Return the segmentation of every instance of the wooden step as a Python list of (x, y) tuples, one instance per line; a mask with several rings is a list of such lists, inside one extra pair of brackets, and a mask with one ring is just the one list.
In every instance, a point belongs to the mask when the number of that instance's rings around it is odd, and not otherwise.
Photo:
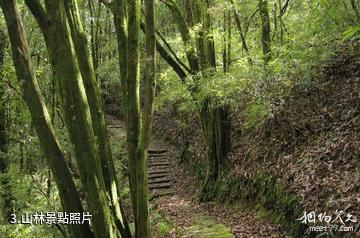
[(169, 166), (170, 165), (169, 162), (152, 162), (148, 163), (149, 168), (150, 167), (157, 166)]
[(108, 125), (109, 128), (125, 128), (123, 126), (119, 125)]
[(153, 166), (155, 164), (156, 167), (158, 163), (160, 166), (165, 166), (163, 165), (170, 166), (170, 164), (166, 161), (150, 161), (152, 162), (148, 162), (148, 166)]
[(148, 152), (148, 154), (163, 154), (167, 152), (167, 150), (165, 149), (149, 149)]
[(158, 172), (154, 171), (156, 172), (148, 172), (148, 176), (162, 176), (160, 175), (168, 176), (169, 173), (167, 171), (163, 172), (163, 171)]
[(148, 168), (152, 170), (160, 170), (169, 169), (169, 166), (149, 166)]
[(157, 179), (149, 180), (148, 182), (149, 186), (151, 184), (168, 183), (171, 181), (169, 178), (168, 178), (159, 178), (161, 179)]
[(148, 158), (167, 158), (167, 155), (165, 154), (148, 154)]
[(162, 178), (164, 178), (168, 176), (166, 173), (160, 173), (162, 174), (158, 174), (150, 175), (148, 176), (148, 180)]
[(170, 160), (166, 157), (148, 157), (147, 161), (150, 162), (154, 161), (158, 162), (161, 161), (159, 162), (165, 161), (163, 162), (167, 162)]
[(164, 183), (160, 184), (155, 184), (149, 185), (149, 189), (160, 189), (171, 188), (172, 184), (170, 183)]
[(169, 161), (167, 157), (148, 157), (147, 160), (149, 162), (167, 162)]
[(164, 174), (167, 173), (165, 174), (169, 173), (169, 170), (165, 170), (161, 169), (163, 170), (149, 170), (148, 173), (149, 175), (160, 174)]

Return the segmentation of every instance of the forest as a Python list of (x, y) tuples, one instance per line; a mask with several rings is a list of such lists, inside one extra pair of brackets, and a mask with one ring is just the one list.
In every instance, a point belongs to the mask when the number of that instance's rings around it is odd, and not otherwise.
[(0, 0), (0, 148), (0, 238), (203, 238), (360, 237), (360, 0)]

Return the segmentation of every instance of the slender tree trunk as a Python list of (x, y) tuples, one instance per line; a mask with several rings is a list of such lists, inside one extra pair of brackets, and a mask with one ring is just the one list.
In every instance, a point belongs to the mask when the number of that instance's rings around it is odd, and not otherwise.
[[(186, 79), (188, 75), (187, 74), (181, 66), (183, 64), (180, 64), (179, 60), (176, 60), (175, 56), (173, 59), (173, 54), (169, 53), (165, 48), (160, 42), (157, 37), (156, 39), (156, 47), (157, 51), (162, 58), (163, 59), (169, 64), (176, 73), (180, 79), (180, 80), (184, 82)], [(143, 24), (142, 29), (145, 33), (145, 27)]]
[[(33, 69), (33, 65), (31, 61), (30, 52), (20, 14), (15, 0), (0, 0), (0, 4), (5, 16), (7, 26), (10, 38), (13, 59), (16, 71), (16, 74), (22, 88), (23, 98), (29, 108), (32, 120), (40, 141), (40, 145), (47, 160), (49, 167), (53, 173), (55, 181), (57, 185), (64, 210), (70, 212), (84, 212), (69, 169), (67, 166), (65, 159), (55, 135), (48, 112), (40, 92)], [(87, 224), (83, 225), (75, 225), (70, 227), (70, 231), (74, 237), (93, 237), (93, 234)]]
[(279, 7), (280, 11), (279, 15), (279, 19), (280, 35), (280, 41), (282, 46), (284, 42), (284, 28), (283, 24), (284, 26), (283, 19), (283, 14), (281, 10), (282, 8), (282, 0), (278, 0)]
[(277, 37), (278, 33), (278, 21), (277, 17), (278, 19), (277, 13), (278, 15), (277, 3), (276, 1), (273, 5), (273, 17), (274, 27), (272, 39), (274, 42)]
[(94, 5), (94, 1), (90, 0), (88, 0), (88, 4), (90, 17), (90, 34), (91, 38), (90, 38), (92, 62), (94, 67), (95, 72), (96, 71), (98, 67), (98, 62), (96, 50), (96, 42), (99, 40), (96, 38), (95, 31), (95, 26), (94, 21), (95, 23)]
[[(132, 197), (134, 215), (136, 218), (138, 209), (137, 198), (137, 178), (138, 174), (137, 167), (137, 163), (141, 166), (142, 161), (137, 161), (138, 155), (142, 153), (142, 151), (138, 151), (139, 137), (141, 129), (140, 100), (139, 94), (140, 72), (140, 63), (139, 58), (140, 54), (139, 47), (139, 35), (138, 26), (140, 26), (140, 0), (134, 0), (133, 3), (129, 3), (127, 7), (128, 9), (128, 30), (129, 28), (127, 42), (128, 47), (127, 72), (127, 103), (126, 107), (128, 119), (127, 124), (127, 141), (129, 165), (129, 180)], [(137, 226), (140, 224), (134, 224)]]
[(151, 238), (150, 220), (148, 202), (147, 174), (146, 163), (147, 151), (149, 143), (153, 113), (153, 105), (155, 89), (155, 49), (156, 43), (155, 39), (154, 18), (154, 2), (151, 0), (144, 1), (145, 7), (145, 24), (144, 28), (146, 41), (146, 67), (144, 108), (141, 112), (139, 92), (140, 94), (140, 45), (139, 38), (141, 21), (140, 17), (141, 7), (140, 0), (129, 1), (121, 0), (115, 0), (113, 4), (109, 5), (114, 15), (114, 23), (117, 35), (119, 54), (119, 61), (122, 90), (124, 101), (124, 111), (126, 122), (129, 175), (129, 181), (131, 193), (132, 206), (135, 219), (135, 236), (138, 238)]
[[(197, 79), (200, 77), (211, 77), (216, 71), (216, 63), (214, 39), (212, 35), (212, 20), (208, 10), (210, 4), (210, 0), (200, 0), (188, 2), (187, 9), (191, 8), (192, 13), (190, 18), (194, 21), (191, 25), (199, 24), (203, 27), (199, 30), (195, 40), (197, 49), (197, 56), (195, 53), (194, 46), (188, 44), (193, 44), (193, 40), (190, 35), (188, 27), (189, 23), (185, 19), (177, 5), (173, 0), (162, 1), (171, 9), (179, 30), (181, 36), (185, 46), (187, 56), (193, 77)], [(230, 125), (229, 108), (227, 105), (221, 106), (217, 106), (214, 100), (210, 98), (207, 98), (200, 102), (200, 106), (199, 115), (202, 127), (203, 135), (206, 146), (206, 155), (208, 163), (208, 174), (202, 189), (201, 199), (207, 199), (214, 183), (215, 183), (227, 166), (227, 155), (230, 148)], [(228, 33), (226, 47), (228, 48), (225, 56), (226, 60), (225, 64), (229, 64), (230, 48), (230, 30)]]
[(271, 41), (271, 37), (270, 20), (268, 8), (268, 1), (266, 0), (259, 0), (259, 6), (261, 19), (262, 25), (262, 39), (261, 37), (263, 52), (265, 64), (267, 64), (271, 59), (271, 45), (270, 47)]
[(137, 198), (138, 210), (136, 215), (138, 226), (136, 230), (136, 237), (141, 238), (152, 238), (151, 231), (148, 202), (148, 186), (146, 161), (147, 157), (147, 152), (150, 140), (153, 116), (153, 110), (155, 94), (156, 80), (155, 81), (156, 73), (156, 54), (155, 25), (155, 5), (154, 0), (147, 0), (144, 2), (145, 6), (145, 33), (146, 55), (145, 84), (145, 88), (144, 107), (142, 117), (142, 130), (140, 136), (140, 144), (139, 146), (141, 154), (139, 160), (138, 166), (137, 189)]
[[(71, 32), (68, 28), (72, 19), (68, 22), (63, 2), (59, 0), (53, 1), (49, 0), (45, 1), (46, 9), (46, 14), (37, 0), (28, 0), (27, 2), (39, 24), (44, 36), (47, 46), (53, 69), (54, 74), (60, 94), (61, 102), (64, 112), (65, 123), (72, 143), (74, 147), (75, 156), (78, 167), (83, 188), (85, 192), (85, 197), (89, 210), (92, 215), (92, 223), (94, 231), (96, 237), (120, 237), (119, 231), (115, 224), (109, 204), (109, 198), (106, 194), (106, 188), (101, 167), (101, 163), (98, 152), (97, 139), (95, 136), (92, 118), (80, 68), (87, 66), (79, 65), (79, 60), (76, 56), (77, 51), (73, 47), (79, 39), (72, 39)], [(102, 113), (101, 109), (98, 113)]]
[(233, 0), (230, 0), (230, 1), (233, 6), (233, 12), (235, 20), (236, 26), (239, 32), (240, 38), (242, 45), (244, 51), (247, 52), (249, 51), (246, 40), (243, 30), (242, 23), (240, 16), (236, 9), (234, 5)]
[(102, 16), (102, 8), (100, 3), (99, 1), (96, 14), (95, 35), (95, 42), (94, 40), (95, 46), (96, 64), (96, 68), (100, 65), (102, 61), (101, 53), (101, 39), (102, 35), (100, 23), (100, 19)]
[(159, 31), (156, 31), (156, 41), (158, 37), (166, 47), (171, 55), (177, 62), (180, 65), (188, 72), (190, 73), (191, 71), (191, 69), (183, 62), (179, 58), (170, 45), (162, 35)]
[(211, 72), (208, 71), (210, 67), (207, 56), (206, 49), (206, 41), (204, 40), (206, 36), (205, 28), (207, 27), (203, 13), (204, 5), (204, 1), (206, 0), (196, 0), (198, 1), (193, 1), (191, 6), (193, 23), (192, 22), (193, 27), (194, 25), (203, 26), (199, 28), (197, 33), (195, 36), (195, 41), (197, 52), (197, 56), (198, 60), (199, 68), (202, 77), (206, 77), (211, 75)]
[(128, 124), (127, 107), (126, 109), (127, 101), (127, 83), (128, 61), (127, 63), (128, 57), (128, 49), (127, 40), (128, 36), (127, 27), (127, 23), (126, 18), (127, 20), (126, 0), (114, 0), (113, 5), (109, 6), (112, 10), (115, 29), (117, 37), (118, 47), (118, 55), (120, 71), (120, 77), (122, 93), (123, 98), (124, 102), (124, 112), (126, 124)]
[(193, 27), (194, 20), (193, 19), (191, 3), (192, 0), (184, 0), (183, 6), (185, 15), (185, 19), (187, 24), (189, 27)]
[(224, 11), (223, 30), (223, 45), (222, 43), (223, 51), (223, 69), (224, 73), (227, 73), (229, 71), (231, 60), (231, 15), (229, 11), (227, 10)]
[(122, 210), (119, 195), (118, 187), (110, 144), (109, 138), (107, 132), (104, 115), (104, 108), (101, 97), (100, 91), (96, 83), (96, 78), (91, 59), (89, 54), (87, 38), (85, 32), (83, 31), (77, 6), (77, 2), (72, 0), (65, 0), (65, 7), (71, 32), (72, 37), (74, 44), (80, 71), (82, 76), (89, 105), (91, 116), (94, 134), (97, 139), (97, 149), (100, 160), (103, 175), (107, 193), (111, 195), (112, 209), (113, 216), (115, 217), (118, 228), (124, 236), (130, 235), (130, 232), (126, 218), (122, 213)]
[[(129, 53), (128, 64), (127, 90), (128, 100), (127, 98), (128, 131), (128, 146), (129, 166), (130, 172), (129, 176), (134, 204), (133, 208), (135, 216), (135, 232), (137, 238), (150, 238), (151, 234), (148, 201), (147, 177), (146, 162), (146, 153), (149, 140), (152, 115), (152, 102), (146, 101), (153, 99), (153, 91), (146, 92), (154, 86), (152, 81), (154, 70), (153, 68), (147, 68), (147, 73), (150, 73), (146, 79), (151, 81), (146, 83), (145, 111), (143, 120), (144, 124), (142, 124), (140, 106), (139, 88), (140, 84), (140, 63), (139, 58), (140, 54), (139, 47), (140, 19), (140, 14), (141, 6), (140, 1), (136, 0), (128, 4), (128, 29), (132, 29), (128, 33), (128, 55)], [(152, 44), (149, 40), (150, 32), (154, 29), (154, 25), (148, 27), (149, 17), (149, 6), (152, 4), (149, 0), (146, 4), (145, 30), (146, 34), (147, 56), (147, 66), (151, 65), (154, 59), (149, 56)]]

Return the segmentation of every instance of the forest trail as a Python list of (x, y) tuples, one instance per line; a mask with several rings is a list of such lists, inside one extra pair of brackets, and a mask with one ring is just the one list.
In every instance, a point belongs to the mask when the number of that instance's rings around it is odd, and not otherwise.
[[(289, 237), (281, 227), (263, 219), (254, 211), (245, 211), (244, 208), (236, 207), (230, 207), (212, 202), (199, 203), (197, 196), (200, 189), (200, 185), (190, 173), (187, 168), (179, 163), (180, 159), (175, 147), (163, 143), (153, 138), (149, 152), (149, 165), (155, 161), (153, 155), (155, 151), (162, 151), (162, 158), (166, 158), (167, 163), (166, 167), (161, 168), (167, 170), (167, 178), (172, 186), (168, 188), (169, 194), (166, 196), (157, 196), (152, 201), (153, 208), (160, 213), (174, 225), (170, 235), (164, 237), (183, 238), (223, 238), (240, 237), (244, 238), (251, 237), (278, 237)], [(152, 179), (149, 179), (150, 184)], [(152, 170), (150, 166), (149, 170)]]
[[(172, 165), (175, 160), (173, 148), (162, 143), (154, 139), (152, 139), (148, 153), (148, 183), (150, 195), (150, 199), (152, 206), (155, 210), (161, 209), (164, 214), (165, 212), (166, 219), (170, 219), (176, 227), (170, 237), (195, 238), (231, 238), (235, 237), (232, 233), (230, 228), (222, 224), (219, 224), (209, 216), (204, 214), (193, 206), (190, 201), (183, 198), (182, 195), (177, 194), (176, 179), (173, 172), (177, 169)], [(125, 139), (126, 134), (124, 122), (117, 120), (115, 117), (107, 115), (109, 133), (112, 140)]]
[(182, 178), (182, 176), (175, 178), (173, 170), (177, 168), (171, 160), (175, 160), (172, 151), (166, 148), (166, 146), (153, 139), (148, 152), (148, 182), (150, 194), (150, 199), (156, 210), (161, 210), (164, 215), (175, 225), (171, 233), (171, 237), (179, 237), (188, 238), (192, 237), (203, 238), (231, 238), (235, 237), (232, 233), (230, 228), (222, 224), (218, 224), (214, 219), (204, 214), (193, 206), (190, 201), (184, 199), (184, 197), (177, 193), (176, 180)]
[[(196, 184), (198, 184), (185, 167), (179, 164), (179, 155), (174, 147), (165, 143), (161, 142), (155, 138), (152, 138), (149, 150), (148, 165), (148, 181), (151, 205), (152, 209), (161, 214), (162, 218), (168, 221), (173, 225), (170, 234), (160, 237), (185, 238), (203, 238), (262, 237), (289, 237), (281, 227), (270, 222), (262, 220), (257, 213), (253, 211), (246, 211), (242, 208), (226, 207), (223, 205), (210, 202), (206, 203), (198, 203), (197, 196), (199, 188)], [(109, 133), (112, 140), (125, 140), (126, 135), (124, 122), (120, 121), (112, 116), (107, 116)], [(156, 220), (153, 225), (153, 229), (159, 229)]]

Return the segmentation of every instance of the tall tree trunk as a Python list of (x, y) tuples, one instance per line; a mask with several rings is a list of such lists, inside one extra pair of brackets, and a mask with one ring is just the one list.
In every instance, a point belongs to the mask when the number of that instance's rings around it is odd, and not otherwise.
[[(75, 50), (74, 46), (79, 39), (72, 39), (71, 32), (68, 27), (72, 22), (68, 22), (63, 1), (59, 0), (50, 1), (50, 0), (45, 1), (46, 8), (46, 12), (37, 0), (27, 0), (28, 5), (37, 20), (45, 39), (47, 46), (56, 82), (59, 89), (61, 101), (65, 117), (65, 122), (69, 133), (70, 139), (74, 147), (75, 156), (78, 167), (87, 205), (92, 215), (92, 223), (94, 231), (96, 237), (120, 237), (120, 232), (115, 223), (110, 206), (110, 197), (105, 193), (107, 192), (101, 167), (101, 163), (98, 152), (97, 139), (94, 132), (94, 127), (84, 84), (80, 67), (87, 67), (87, 62), (77, 58), (77, 52), (81, 50), (79, 45)], [(97, 113), (102, 114), (101, 109)], [(89, 56), (85, 55), (86, 60)]]
[(77, 60), (79, 64), (79, 68), (82, 76), (89, 105), (91, 116), (94, 134), (97, 141), (97, 149), (100, 160), (103, 175), (107, 193), (111, 195), (112, 209), (113, 216), (116, 218), (116, 223), (121, 233), (125, 236), (130, 234), (130, 232), (126, 218), (122, 213), (122, 210), (119, 196), (118, 183), (116, 177), (112, 154), (104, 116), (104, 108), (101, 97), (100, 91), (96, 83), (96, 77), (89, 53), (88, 46), (87, 37), (82, 28), (82, 24), (80, 18), (76, 1), (72, 0), (65, 0), (65, 7), (77, 57)]
[[(152, 115), (152, 102), (146, 101), (153, 98), (153, 91), (146, 92), (152, 89), (152, 82), (147, 82), (146, 88), (145, 107), (145, 111), (143, 120), (144, 124), (142, 124), (141, 116), (139, 90), (140, 86), (140, 63), (139, 59), (140, 53), (139, 48), (140, 16), (141, 6), (140, 1), (136, 0), (128, 4), (128, 29), (132, 29), (128, 33), (128, 61), (127, 94), (128, 135), (128, 146), (129, 166), (130, 172), (129, 176), (132, 193), (133, 207), (135, 219), (135, 232), (137, 238), (151, 238), (150, 221), (148, 203), (148, 198), (146, 160), (146, 153), (149, 140)], [(147, 56), (148, 58), (151, 44), (148, 38), (150, 34), (149, 29), (154, 29), (154, 25), (148, 27), (149, 17), (149, 5), (154, 4), (147, 0), (146, 5), (145, 29), (146, 33)], [(147, 66), (151, 65), (153, 60), (151, 57), (147, 59)], [(146, 73), (155, 72), (150, 67)], [(151, 80), (153, 76), (149, 75), (145, 80)]]
[(286, 12), (282, 13), (284, 12), (280, 10), (282, 10), (282, 0), (278, 0), (279, 7), (280, 11), (279, 15), (279, 19), (280, 35), (280, 41), (282, 46), (284, 42), (284, 30), (283, 15)]
[[(35, 77), (26, 35), (16, 1), (17, 0), (0, 0), (0, 4), (5, 16), (7, 26), (10, 38), (13, 59), (17, 77), (22, 88), (23, 98), (29, 109), (34, 126), (39, 138), (41, 147), (44, 154), (47, 159), (47, 162), (54, 176), (55, 181), (59, 190), (60, 197), (62, 205), (65, 211), (72, 212), (84, 212), (69, 169), (66, 163), (64, 155), (56, 138), (50, 118)], [(76, 225), (69, 227), (70, 231), (74, 237), (94, 237), (87, 223), (83, 225)]]
[[(204, 200), (208, 199), (215, 184), (227, 167), (227, 157), (230, 147), (230, 128), (229, 107), (226, 105), (217, 105), (216, 99), (210, 98), (206, 98), (201, 104), (200, 115), (204, 139), (206, 146), (208, 166), (207, 177), (203, 185), (200, 199)], [(216, 60), (214, 42), (212, 31), (212, 20), (208, 10), (211, 6), (209, 0), (201, 0), (194, 7), (194, 12), (198, 12), (198, 16), (195, 18), (202, 19), (203, 33), (198, 40), (200, 44), (199, 49), (200, 54), (199, 58), (202, 63), (202, 77), (211, 77), (216, 71)], [(229, 64), (230, 45), (229, 47), (230, 33), (227, 31), (226, 42), (226, 64)], [(228, 70), (229, 65), (225, 68)]]
[(139, 147), (141, 153), (138, 159), (139, 161), (137, 171), (138, 172), (137, 179), (137, 203), (138, 205), (136, 218), (137, 218), (138, 227), (136, 230), (136, 237), (141, 238), (149, 238), (152, 236), (150, 223), (148, 201), (148, 186), (146, 160), (150, 140), (153, 116), (153, 110), (155, 94), (156, 80), (156, 59), (155, 20), (155, 5), (154, 0), (144, 0), (145, 8), (145, 34), (146, 56), (145, 81), (145, 88), (144, 107), (142, 115), (142, 130), (140, 136), (140, 143)]
[(263, 52), (265, 65), (266, 64), (271, 60), (271, 45), (270, 47), (271, 41), (271, 37), (270, 20), (268, 8), (268, 1), (266, 0), (259, 0), (259, 5), (261, 20), (262, 26), (262, 30), (261, 35), (262, 33), (262, 39), (261, 37)]
[(146, 67), (144, 108), (141, 112), (140, 103), (140, 61), (139, 38), (141, 18), (140, 16), (141, 8), (140, 0), (129, 1), (121, 0), (115, 0), (112, 4), (108, 5), (113, 13), (118, 42), (120, 74), (124, 101), (124, 111), (126, 122), (127, 142), (129, 173), (129, 181), (131, 193), (132, 206), (135, 219), (135, 236), (138, 238), (151, 238), (150, 220), (148, 202), (147, 174), (146, 163), (147, 151), (149, 143), (153, 113), (153, 105), (155, 89), (155, 40), (154, 17), (154, 2), (151, 0), (144, 1), (145, 5), (145, 24), (144, 28), (146, 41)]
[[(200, 24), (203, 27), (199, 31), (195, 40), (197, 51), (197, 56), (195, 53), (194, 46), (188, 44), (193, 44), (188, 28), (188, 24), (174, 0), (164, 0), (163, 2), (171, 9), (179, 30), (180, 34), (185, 45), (186, 52), (192, 74), (195, 79), (199, 79), (199, 77), (211, 77), (216, 71), (216, 67), (215, 46), (212, 31), (212, 20), (208, 11), (210, 4), (210, 0), (198, 0), (189, 2), (192, 13), (191, 18), (193, 21), (192, 25)], [(200, 102), (200, 106), (199, 115), (202, 127), (203, 135), (206, 146), (206, 155), (208, 163), (208, 174), (202, 188), (202, 192), (200, 199), (206, 200), (213, 185), (221, 175), (227, 166), (227, 157), (230, 147), (230, 124), (229, 109), (228, 105), (217, 106), (213, 98), (207, 98)], [(230, 51), (230, 46), (228, 43), (227, 46)], [(228, 56), (225, 57), (229, 60)]]
[[(112, 5), (108, 5), (112, 11), (113, 15), (113, 19), (116, 33), (118, 46), (118, 56), (120, 71), (120, 77), (122, 93), (123, 98), (124, 102), (124, 112), (126, 124), (128, 124), (127, 107), (126, 109), (127, 101), (127, 83), (128, 61), (127, 63), (128, 57), (128, 47), (127, 40), (128, 36), (127, 27), (127, 20), (126, 0), (114, 0), (114, 3)], [(127, 131), (128, 134), (128, 128)]]
[[(160, 42), (158, 38), (162, 39), (161, 37), (156, 37), (156, 49), (159, 54), (163, 60), (165, 60), (169, 65), (173, 69), (180, 79), (180, 80), (184, 82), (188, 76), (184, 69), (181, 66), (183, 65), (175, 56), (165, 49), (165, 48)], [(142, 24), (142, 31), (145, 32), (145, 25)], [(165, 43), (164, 40), (166, 39), (163, 39), (164, 44)]]
[(239, 32), (240, 38), (242, 45), (244, 51), (247, 52), (249, 51), (246, 40), (242, 25), (242, 21), (241, 20), (240, 15), (236, 9), (236, 6), (235, 8), (233, 0), (230, 0), (230, 2), (233, 6), (233, 12), (235, 20), (236, 26)]
[(138, 177), (137, 165), (143, 162), (137, 160), (138, 156), (143, 152), (138, 150), (138, 146), (140, 142), (140, 138), (139, 137), (141, 129), (140, 100), (139, 94), (140, 74), (140, 63), (139, 59), (140, 55), (139, 46), (139, 38), (140, 14), (140, 0), (135, 0), (131, 3), (129, 3), (127, 7), (128, 11), (128, 30), (129, 28), (127, 42), (128, 48), (127, 71), (127, 103), (126, 107), (128, 119), (127, 122), (127, 141), (129, 165), (129, 180), (132, 197), (134, 216), (137, 217), (138, 206), (137, 205), (137, 175)]
[(223, 45), (222, 43), (223, 51), (223, 72), (226, 73), (229, 71), (231, 60), (231, 15), (230, 11), (226, 10), (224, 10), (223, 29)]
[(102, 16), (102, 8), (100, 2), (98, 4), (96, 15), (95, 34), (95, 42), (94, 40), (95, 46), (96, 64), (96, 68), (102, 63), (101, 40), (102, 34), (101, 30), (102, 31), (101, 27), (100, 20)]
[(98, 66), (98, 61), (96, 49), (96, 42), (99, 40), (96, 38), (95, 29), (95, 19), (98, 20), (95, 16), (94, 12), (95, 10), (94, 1), (90, 0), (88, 0), (88, 5), (90, 17), (90, 36), (91, 36), (90, 40), (92, 61), (94, 68), (95, 72), (97, 70)]

